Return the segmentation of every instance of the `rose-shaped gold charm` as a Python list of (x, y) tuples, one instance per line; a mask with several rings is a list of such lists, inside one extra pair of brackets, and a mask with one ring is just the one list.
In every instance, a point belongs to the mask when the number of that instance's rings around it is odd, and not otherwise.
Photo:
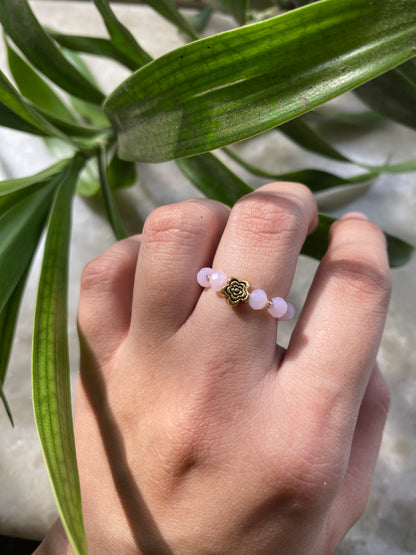
[(221, 294), (226, 297), (229, 304), (233, 306), (238, 304), (240, 302), (248, 302), (250, 298), (250, 294), (248, 290), (250, 285), (247, 281), (241, 280), (234, 277), (229, 277), (227, 284), (221, 290)]

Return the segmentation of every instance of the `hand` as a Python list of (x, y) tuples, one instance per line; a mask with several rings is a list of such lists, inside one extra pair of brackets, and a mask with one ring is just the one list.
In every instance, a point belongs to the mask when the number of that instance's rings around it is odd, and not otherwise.
[[(290, 182), (267, 185), (240, 200), (232, 210), (212, 200), (189, 201), (156, 209), (147, 219), (142, 235), (119, 242), (87, 266), (83, 274), (79, 313), (82, 360), (76, 399), (75, 432), (88, 543), (91, 554), (157, 553), (194, 554), (330, 554), (364, 511), (388, 408), (388, 390), (375, 363), (390, 294), (390, 280), (384, 234), (373, 224), (356, 214), (340, 220), (331, 229), (329, 250), (321, 262), (286, 351), (276, 344), (277, 321), (265, 310), (255, 311), (245, 304), (232, 307), (213, 289), (203, 290), (196, 282), (196, 272), (205, 265), (249, 281), (253, 288), (265, 289), (269, 297), (288, 296), (299, 252), (306, 237), (318, 223), (314, 196), (304, 187)], [(45, 542), (44, 551), (61, 537), (55, 530)]]

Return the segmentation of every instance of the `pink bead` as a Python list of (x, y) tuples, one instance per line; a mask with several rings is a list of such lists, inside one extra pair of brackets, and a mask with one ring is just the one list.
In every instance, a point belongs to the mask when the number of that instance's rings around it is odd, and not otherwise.
[(210, 276), (209, 280), (209, 284), (212, 289), (216, 291), (220, 291), (227, 283), (228, 279), (225, 273), (221, 271), (216, 271), (218, 272), (213, 272)]
[(205, 267), (200, 270), (199, 271), (197, 275), (197, 281), (200, 286), (205, 287), (209, 287), (209, 282), (208, 278), (213, 272), (212, 268)]
[(268, 308), (268, 312), (275, 318), (279, 318), (279, 319), (287, 312), (288, 308), (288, 306), (286, 302), (283, 298), (279, 297), (275, 297), (271, 299), (271, 300), (273, 304)]
[(250, 294), (249, 304), (254, 310), (258, 310), (262, 309), (266, 306), (268, 299), (266, 294), (263, 290), (259, 289), (255, 289), (257, 290), (253, 290)]
[(288, 302), (287, 303), (287, 310), (285, 314), (281, 317), (280, 318), (281, 321), (286, 321), (290, 320), (294, 317), (295, 313), (295, 309), (292, 303)]

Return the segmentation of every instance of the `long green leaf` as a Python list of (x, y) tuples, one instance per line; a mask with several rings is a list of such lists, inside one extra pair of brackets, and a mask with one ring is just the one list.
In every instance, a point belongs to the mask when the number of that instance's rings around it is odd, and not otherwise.
[(3, 390), (3, 386), (7, 371), (15, 331), (18, 313), (28, 273), (28, 267), (23, 274), (17, 285), (0, 314), (0, 395), (11, 423), (14, 427), (12, 413)]
[(90, 197), (95, 195), (100, 192), (100, 184), (98, 167), (97, 158), (90, 158), (84, 167), (78, 178), (76, 189), (76, 193), (82, 196), (86, 197)]
[[(323, 258), (328, 248), (328, 236), (330, 227), (336, 219), (326, 214), (319, 214), (319, 222), (315, 231), (307, 237), (302, 249), (302, 254), (315, 258), (319, 260)], [(414, 250), (413, 246), (402, 240), (385, 232), (389, 259), (389, 263), (391, 267), (398, 267), (406, 264), (410, 259)]]
[(206, 153), (201, 155), (177, 161), (177, 165), (194, 186), (198, 188), (202, 193), (208, 197), (219, 201), (231, 206), (241, 197), (246, 194), (250, 193), (253, 189), (243, 181), (229, 169), (212, 153)]
[(111, 125), (108, 119), (105, 115), (101, 107), (84, 101), (75, 97), (71, 97), (71, 103), (74, 109), (81, 117), (86, 124), (91, 125), (99, 129), (110, 128)]
[(36, 135), (46, 136), (46, 132), (44, 131), (22, 118), (13, 111), (11, 110), (0, 101), (0, 126), (9, 128), (17, 130)]
[(380, 113), (370, 110), (359, 112), (355, 112), (339, 111), (329, 107), (323, 106), (318, 109), (315, 113), (318, 117), (348, 124), (357, 125), (363, 125), (367, 126), (371, 124), (377, 124), (381, 122), (385, 119)]
[(343, 177), (325, 171), (314, 169), (304, 169), (292, 172), (282, 173), (267, 172), (245, 161), (230, 149), (224, 149), (229, 156), (248, 171), (254, 175), (280, 181), (298, 182), (307, 185), (314, 193), (337, 187), (347, 185), (352, 185), (371, 180), (378, 176), (379, 172), (375, 170), (367, 172), (363, 174), (348, 178)]
[(49, 31), (50, 35), (62, 46), (68, 49), (78, 52), (86, 53), (98, 56), (110, 58), (120, 63), (135, 72), (138, 66), (136, 62), (121, 52), (110, 40), (103, 38), (91, 37), (87, 36), (71, 35), (64, 34), (53, 31)]
[[(83, 100), (78, 97), (71, 95), (70, 100), (73, 107), (76, 112), (81, 115), (84, 120), (87, 124), (91, 124), (96, 128), (101, 129), (110, 127), (110, 123), (104, 113), (102, 106)], [(97, 88), (99, 89), (99, 86), (95, 78), (90, 69), (78, 52), (59, 45), (59, 47), (62, 53), (78, 70), (81, 74)]]
[(2, 385), (0, 385), (0, 398), (2, 401), (7, 414), (10, 422), (13, 427), (14, 427), (14, 422), (11, 410), (5, 394)]
[(56, 129), (66, 136), (71, 137), (78, 137), (93, 138), (102, 133), (106, 133), (111, 134), (110, 127), (106, 128), (98, 128), (91, 126), (83, 125), (76, 123), (72, 123), (65, 119), (62, 119), (50, 112), (45, 111), (39, 107), (37, 111), (42, 117), (45, 120), (51, 124)]
[(8, 58), (8, 64), (14, 80), (23, 96), (24, 96), (38, 107), (50, 112), (63, 119), (76, 124), (76, 120), (66, 105), (50, 86), (40, 76), (11, 46), (9, 41), (5, 40)]
[(402, 63), (414, 55), (416, 28), (415, 0), (378, 0), (374, 2), (359, 0), (324, 0), (265, 21), (194, 42), (165, 55), (139, 70), (117, 88), (105, 103), (105, 110), (118, 132), (119, 154), (123, 159), (158, 162), (208, 151), (249, 137), (292, 119)]
[(376, 166), (368, 166), (371, 170), (376, 171), (380, 173), (386, 173), (391, 174), (416, 172), (416, 159), (413, 160), (410, 160), (403, 162), (395, 164), (391, 164)]
[(102, 17), (113, 43), (117, 49), (130, 59), (132, 61), (136, 63), (136, 69), (150, 62), (152, 58), (142, 48), (128, 29), (118, 20), (110, 6), (108, 0), (93, 0)]
[(33, 109), (31, 107), (13, 86), (2, 71), (0, 69), (0, 101), (4, 106), (17, 115), (17, 116), (36, 128), (42, 133), (53, 136), (55, 133), (55, 129), (51, 126)]
[(317, 134), (312, 128), (299, 118), (297, 118), (286, 123), (276, 128), (276, 130), (281, 132), (284, 134), (297, 144), (310, 151), (315, 153), (338, 161), (347, 162), (352, 162), (350, 160), (334, 148)]
[(240, 25), (244, 25), (246, 22), (246, 13), (248, 8), (249, 0), (220, 0), (221, 4), (233, 15), (236, 20)]
[(0, 197), (25, 189), (29, 187), (36, 186), (50, 180), (62, 171), (64, 167), (68, 164), (68, 160), (61, 160), (42, 171), (27, 177), (11, 179), (2, 181), (0, 181)]
[(172, 0), (144, 0), (144, 2), (150, 6), (161, 15), (180, 29), (184, 34), (192, 40), (196, 40), (198, 37), (188, 20), (184, 18), (177, 8)]
[(195, 31), (198, 35), (202, 35), (206, 28), (210, 20), (214, 10), (210, 7), (206, 7), (201, 9), (194, 15), (189, 18), (190, 25), (195, 29)]
[(416, 129), (416, 58), (387, 73), (362, 86), (355, 91), (356, 95), (370, 107), (382, 114), (409, 127)]
[[(84, 145), (81, 144), (81, 140), (77, 142), (55, 126), (46, 118), (16, 90), (0, 69), (0, 106), (5, 106), (8, 110), (13, 112), (18, 118), (26, 121), (30, 127), (34, 127), (38, 129), (40, 133), (47, 136), (56, 137), (63, 141), (71, 144), (76, 148), (84, 148)], [(85, 148), (89, 147), (88, 142), (89, 138), (85, 140)]]
[(0, 21), (5, 31), (33, 65), (47, 76), (56, 84), (68, 92), (83, 99), (100, 104), (104, 98), (103, 94), (80, 74), (75, 67), (66, 60), (53, 41), (39, 23), (26, 0), (0, 0)]
[(22, 190), (0, 197), (0, 311), (2, 310), (13, 292), (29, 263), (38, 244), (44, 225), (53, 189), (53, 182), (46, 182), (34, 190), (30, 189)]
[(111, 189), (116, 190), (122, 188), (132, 187), (136, 182), (137, 178), (136, 168), (134, 163), (123, 161), (115, 154), (114, 154), (107, 168), (107, 173), (109, 184)]
[(83, 522), (80, 489), (76, 460), (71, 408), (67, 330), (67, 299), (68, 261), (71, 221), (71, 201), (78, 174), (84, 163), (84, 159), (76, 155), (72, 163), (62, 175), (56, 193), (48, 224), (44, 255), (40, 279), (36, 306), (33, 339), (33, 368), (32, 381), (35, 418), (43, 452), (62, 523), (74, 549), (77, 554), (87, 554), (87, 550)]
[(117, 240), (123, 239), (128, 236), (125, 229), (116, 204), (108, 181), (106, 152), (104, 147), (102, 147), (98, 156), (98, 165), (101, 188), (101, 190), (107, 215), (115, 236)]

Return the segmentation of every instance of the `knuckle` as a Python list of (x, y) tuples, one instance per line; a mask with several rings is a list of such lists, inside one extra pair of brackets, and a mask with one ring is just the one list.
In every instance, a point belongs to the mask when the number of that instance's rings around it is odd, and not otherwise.
[(383, 267), (379, 264), (372, 264), (368, 262), (352, 261), (343, 260), (336, 262), (335, 276), (339, 277), (337, 287), (342, 288), (342, 292), (350, 298), (364, 299), (368, 302), (374, 302), (376, 307), (384, 308), (390, 299), (392, 285), (390, 272), (388, 268)]
[(320, 460), (320, 455), (315, 456), (310, 454), (303, 457), (299, 457), (292, 459), (292, 464), (288, 472), (288, 481), (291, 485), (293, 501), (302, 510), (307, 511), (315, 509), (318, 506), (325, 504), (325, 502), (333, 497), (334, 491), (338, 484), (334, 478), (334, 465), (328, 462)]
[(271, 201), (264, 198), (260, 195), (253, 194), (239, 201), (235, 206), (233, 210), (233, 214), (237, 228), (242, 233), (249, 233), (254, 240), (258, 239), (261, 241), (277, 234), (290, 242), (299, 232), (304, 226), (304, 218), (301, 206), (295, 200), (282, 197), (277, 198)]
[(87, 263), (83, 270), (81, 278), (81, 291), (84, 293), (92, 292), (99, 288), (101, 290), (108, 288), (117, 278), (119, 271), (119, 263), (117, 256), (105, 253)]
[(201, 203), (193, 201), (187, 201), (173, 205), (163, 206), (156, 209), (150, 214), (146, 220), (143, 231), (143, 235), (148, 243), (163, 243), (161, 244), (181, 242), (182, 245), (194, 244), (195, 240), (199, 240), (208, 230), (217, 225), (217, 216), (213, 210)]

